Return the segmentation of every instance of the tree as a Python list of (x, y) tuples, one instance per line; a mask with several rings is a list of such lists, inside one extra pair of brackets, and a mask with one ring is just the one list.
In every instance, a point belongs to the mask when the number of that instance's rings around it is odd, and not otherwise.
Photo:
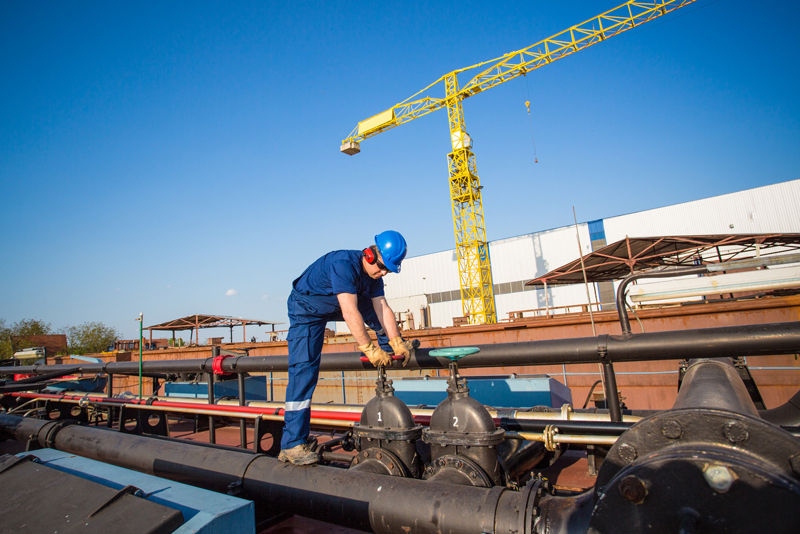
[(36, 319), (23, 319), (14, 324), (12, 328), (14, 336), (24, 336), (47, 335), (53, 334), (55, 333), (50, 323), (44, 323), (46, 322)]
[(122, 336), (115, 328), (107, 326), (100, 322), (87, 322), (77, 326), (72, 326), (65, 328), (68, 340), (69, 353), (76, 354), (99, 353), (105, 351), (117, 341)]
[(0, 359), (5, 359), (10, 358), (13, 354), (10, 337), (11, 335), (11, 329), (5, 326), (5, 319), (0, 319)]
[(37, 319), (23, 319), (6, 328), (4, 319), (0, 319), (0, 359), (4, 359), (11, 358), (15, 352), (25, 347), (18, 346), (20, 342), (18, 339), (16, 343), (11, 339), (14, 337), (19, 337), (43, 335), (50, 335), (56, 333), (50, 324)]

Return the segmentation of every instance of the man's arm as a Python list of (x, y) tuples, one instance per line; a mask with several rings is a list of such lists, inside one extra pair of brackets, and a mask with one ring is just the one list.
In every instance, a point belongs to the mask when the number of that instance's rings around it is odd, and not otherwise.
[(354, 337), (358, 345), (361, 346), (371, 343), (371, 340), (367, 332), (363, 318), (358, 309), (358, 303), (356, 294), (346, 293), (340, 293), (336, 295), (341, 308), (343, 317), (351, 333)]
[(388, 304), (385, 296), (381, 296), (372, 298), (372, 303), (378, 318), (387, 336), (390, 340), (401, 335), (400, 334), (396, 322), (394, 313)]

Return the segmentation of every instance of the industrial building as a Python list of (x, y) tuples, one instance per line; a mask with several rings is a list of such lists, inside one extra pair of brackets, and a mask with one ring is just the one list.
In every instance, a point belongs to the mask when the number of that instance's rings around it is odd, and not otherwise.
[[(578, 223), (581, 249), (585, 254), (626, 237), (647, 237), (677, 235), (800, 233), (800, 179), (664, 207)], [(578, 258), (576, 228), (572, 225), (507, 238), (489, 242), (497, 317), (501, 321), (513, 311), (551, 308), (553, 313), (567, 311), (565, 307), (587, 303), (587, 291), (582, 285), (549, 287), (547, 291), (523, 284)], [(454, 326), (454, 319), (463, 315), (460, 297), (458, 265), (455, 249), (408, 258), (404, 261), (402, 272), (387, 279), (386, 295), (394, 311), (409, 311), (417, 326), (444, 327)], [(592, 302), (613, 303), (613, 294), (593, 283), (589, 293)], [(347, 331), (345, 323), (336, 323), (337, 332)], [(426, 325), (424, 314), (427, 308), (429, 315)]]

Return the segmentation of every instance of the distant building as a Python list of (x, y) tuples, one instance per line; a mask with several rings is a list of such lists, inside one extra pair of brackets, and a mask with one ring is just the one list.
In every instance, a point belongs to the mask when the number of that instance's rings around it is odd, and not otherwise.
[[(625, 238), (662, 236), (781, 233), (800, 233), (800, 179), (650, 210), (636, 212), (577, 224), (583, 255)], [(510, 312), (587, 303), (586, 289), (581, 285), (550, 287), (546, 290), (524, 284), (578, 258), (575, 226), (571, 225), (489, 242), (497, 320), (507, 319)], [(386, 296), (393, 310), (400, 314), (411, 315), (418, 327), (450, 327), (462, 314), (458, 263), (455, 248), (446, 251), (404, 259), (402, 272), (387, 278)], [(592, 302), (613, 303), (614, 290), (611, 283), (590, 284)], [(337, 332), (347, 332), (345, 323), (336, 323)]]
[[(133, 340), (119, 340), (114, 343), (113, 350), (116, 351), (139, 351), (139, 339), (135, 339)], [(169, 340), (165, 338), (157, 339), (150, 340), (144, 339), (143, 350), (156, 350), (170, 347), (169, 346)]]
[(67, 354), (67, 338), (65, 334), (53, 334), (50, 335), (11, 336), (12, 347), (16, 351), (31, 347), (45, 347), (47, 357), (52, 357), (58, 354)]

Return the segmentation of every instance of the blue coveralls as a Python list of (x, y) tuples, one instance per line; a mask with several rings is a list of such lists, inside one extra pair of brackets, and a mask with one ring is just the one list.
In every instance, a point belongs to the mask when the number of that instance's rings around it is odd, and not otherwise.
[(329, 253), (319, 259), (306, 269), (302, 275), (293, 282), (293, 289), (287, 303), (290, 326), (287, 338), (289, 351), (289, 380), (286, 393), (285, 422), (280, 449), (288, 449), (305, 442), (309, 436), (310, 424), (310, 402), (319, 377), (320, 362), (326, 324), (330, 321), (344, 321), (336, 294), (349, 293), (357, 295), (359, 310), (366, 324), (376, 332), (380, 346), (388, 352), (392, 351), (370, 299), (384, 295), (383, 280), (370, 278), (363, 270), (361, 265), (362, 251), (344, 250)]

